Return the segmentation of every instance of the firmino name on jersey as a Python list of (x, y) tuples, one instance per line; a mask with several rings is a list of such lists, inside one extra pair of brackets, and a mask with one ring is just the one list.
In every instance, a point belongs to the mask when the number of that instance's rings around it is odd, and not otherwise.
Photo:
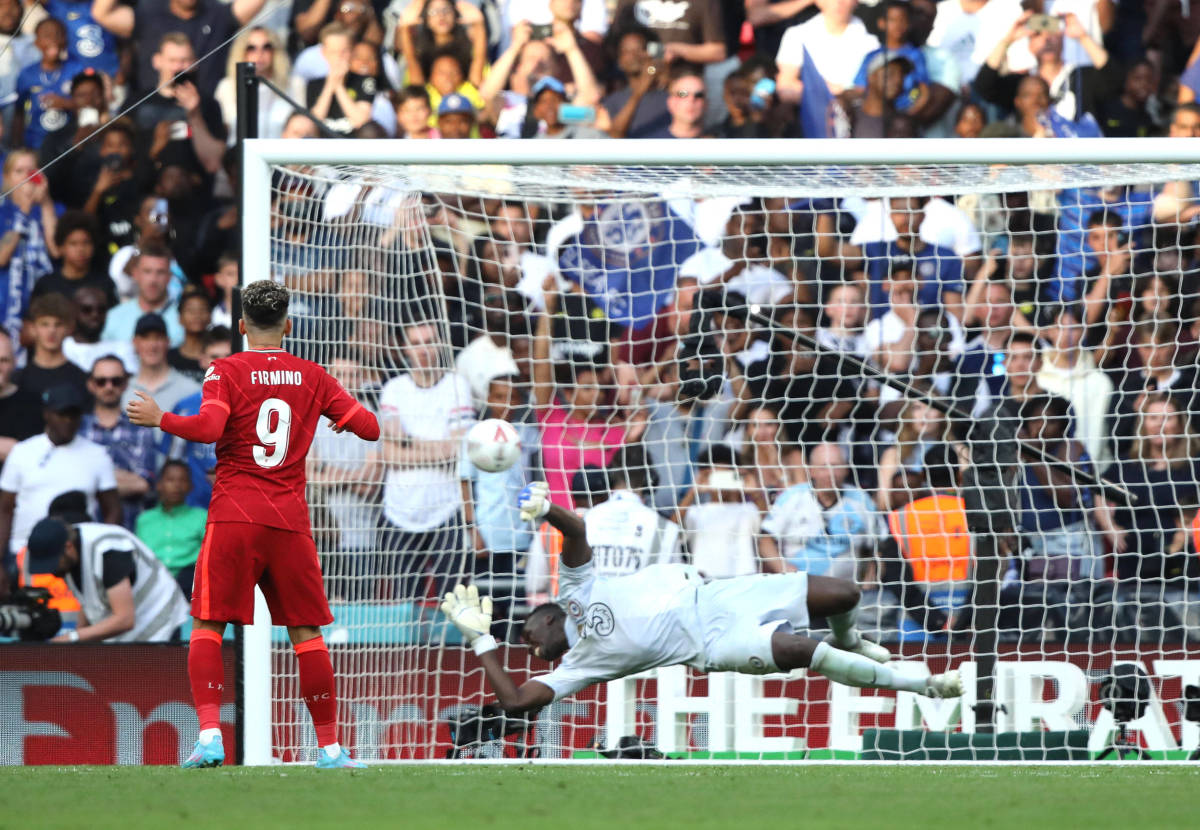
[(294, 370), (251, 370), (250, 375), (251, 384), (274, 385), (303, 385), (302, 372)]

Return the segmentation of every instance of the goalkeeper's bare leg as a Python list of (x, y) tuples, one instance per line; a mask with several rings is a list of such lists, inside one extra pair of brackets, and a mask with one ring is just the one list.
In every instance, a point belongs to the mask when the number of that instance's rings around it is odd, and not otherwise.
[(798, 668), (808, 668), (836, 682), (855, 687), (907, 691), (935, 698), (961, 697), (963, 687), (959, 672), (954, 670), (924, 678), (902, 674), (890, 665), (877, 663), (858, 654), (837, 649), (825, 642), (821, 642), (784, 630), (777, 630), (772, 637), (772, 655), (777, 666), (785, 672)]
[(822, 643), (786, 630), (777, 630), (772, 637), (772, 655), (777, 666), (784, 671), (800, 668), (809, 668), (836, 682), (860, 688), (879, 688), (912, 692), (936, 698), (956, 697), (962, 695), (962, 683), (958, 671), (953, 671), (924, 678), (904, 675), (886, 664), (891, 655), (883, 647), (863, 639), (853, 626), (860, 594), (856, 585), (847, 580), (810, 576), (808, 580), (808, 609), (812, 615), (826, 617), (834, 633)]
[(862, 637), (855, 626), (861, 594), (856, 584), (848, 580), (809, 575), (807, 604), (810, 615), (827, 619), (833, 632), (824, 640), (836, 648), (861, 655), (879, 663), (886, 663), (893, 657), (886, 648)]

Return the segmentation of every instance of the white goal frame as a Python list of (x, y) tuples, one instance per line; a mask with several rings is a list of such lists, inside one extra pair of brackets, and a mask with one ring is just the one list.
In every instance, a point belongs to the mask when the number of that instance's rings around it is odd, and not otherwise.
[[(594, 165), (744, 167), (840, 165), (895, 166), (927, 164), (963, 165), (1200, 164), (1200, 138), (956, 139), (725, 139), (682, 141), (670, 139), (537, 141), (502, 139), (465, 141), (408, 141), (389, 139), (324, 139), (318, 140), (250, 139), (243, 141), (241, 211), (243, 258), (243, 285), (270, 273), (270, 239), (271, 165), (290, 164), (544, 166)], [(271, 620), (260, 591), (256, 593), (256, 623), (243, 629), (243, 658), (239, 677), (244, 703), (242, 724), (245, 765), (275, 764), (272, 754)]]

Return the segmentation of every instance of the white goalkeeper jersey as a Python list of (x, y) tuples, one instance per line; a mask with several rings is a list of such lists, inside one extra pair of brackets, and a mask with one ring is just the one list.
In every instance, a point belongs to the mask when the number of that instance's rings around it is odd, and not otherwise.
[(687, 663), (698, 669), (704, 669), (704, 636), (697, 609), (697, 592), (704, 581), (694, 567), (680, 564), (656, 564), (632, 574), (613, 578), (598, 577), (592, 561), (578, 568), (560, 567), (558, 600), (567, 612), (566, 631), (570, 647), (561, 664), (549, 674), (533, 678), (551, 688), (557, 701), (594, 683), (626, 676), (657, 667)]

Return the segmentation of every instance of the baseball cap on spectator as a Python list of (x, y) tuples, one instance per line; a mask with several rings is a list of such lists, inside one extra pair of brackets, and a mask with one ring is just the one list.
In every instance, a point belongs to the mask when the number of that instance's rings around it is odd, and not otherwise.
[(27, 552), (30, 574), (40, 574), (56, 572), (68, 538), (68, 526), (57, 518), (44, 518), (35, 524), (31, 530), (27, 542)]
[(443, 97), (438, 107), (438, 116), (453, 114), (475, 114), (475, 109), (471, 102), (463, 95), (456, 93), (452, 93)]
[(141, 315), (135, 324), (134, 335), (136, 337), (154, 333), (159, 333), (167, 337), (167, 327), (161, 315), (157, 313), (152, 312)]
[(543, 91), (550, 90), (565, 98), (566, 94), (565, 86), (560, 80), (553, 76), (548, 75), (540, 78), (533, 86), (530, 93), (530, 101), (536, 100)]
[(82, 412), (85, 405), (85, 398), (82, 390), (73, 385), (63, 384), (48, 388), (42, 394), (42, 405), (51, 411), (57, 413), (62, 413), (74, 410)]
[(914, 67), (911, 60), (903, 55), (892, 52), (879, 51), (869, 62), (867, 68), (867, 74), (869, 75), (886, 66), (888, 63), (897, 62), (904, 64), (906, 71), (912, 71)]

